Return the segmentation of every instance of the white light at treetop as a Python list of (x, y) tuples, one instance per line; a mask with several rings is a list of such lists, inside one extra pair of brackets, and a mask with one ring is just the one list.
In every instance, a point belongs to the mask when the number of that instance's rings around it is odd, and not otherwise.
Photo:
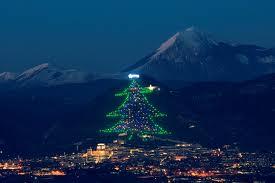
[(130, 79), (138, 79), (140, 77), (139, 74), (129, 74), (128, 77)]

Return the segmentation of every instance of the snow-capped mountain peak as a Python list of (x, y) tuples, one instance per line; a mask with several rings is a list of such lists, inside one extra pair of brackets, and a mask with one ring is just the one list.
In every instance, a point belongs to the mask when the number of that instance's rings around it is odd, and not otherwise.
[(156, 50), (158, 51), (154, 54), (154, 58), (155, 57), (159, 55), (165, 51), (172, 46), (175, 42), (177, 38), (180, 34), (179, 32), (177, 33), (165, 42), (161, 44), (161, 46)]
[(160, 47), (131, 66), (123, 70), (123, 72), (136, 72), (156, 79), (162, 81), (180, 80), (189, 82), (206, 81), (236, 81), (250, 79), (264, 74), (273, 73), (275, 70), (275, 54), (274, 50), (260, 47), (255, 45), (233, 44), (222, 41), (217, 41), (206, 33), (199, 31), (196, 27), (191, 27), (176, 34), (160, 45)]
[(24, 72), (16, 78), (17, 82), (24, 86), (29, 85), (45, 85), (43, 86), (60, 85), (70, 83), (81, 83), (88, 82), (89, 79), (94, 79), (94, 75), (76, 70), (74, 69), (64, 69), (48, 63), (44, 63), (29, 69)]
[(150, 58), (156, 58), (164, 54), (170, 50), (174, 50), (187, 49), (192, 50), (195, 52), (199, 52), (200, 50), (204, 50), (213, 45), (217, 45), (216, 41), (208, 35), (207, 34), (200, 31), (196, 28), (195, 27), (191, 27), (181, 32), (178, 32), (166, 41), (163, 43), (161, 45), (155, 52), (155, 54)]
[(53, 86), (66, 84), (79, 83), (86, 83), (90, 81), (92, 81), (98, 78), (100, 78), (100, 75), (93, 73), (88, 73), (79, 71), (75, 69), (65, 69), (49, 63), (45, 63), (38, 65), (29, 69), (28, 69), (20, 74), (11, 73), (9, 72), (5, 72), (0, 74), (0, 82), (9, 82), (11, 81), (15, 83), (17, 87), (34, 86)]
[(7, 81), (14, 80), (16, 78), (17, 74), (16, 73), (8, 72), (2, 72), (4, 73), (0, 73), (0, 81)]
[(209, 35), (201, 31), (195, 27), (191, 27), (182, 32), (182, 40), (186, 46), (193, 47), (199, 47), (213, 44), (217, 44), (215, 40)]
[(29, 69), (25, 71), (17, 77), (17, 80), (20, 81), (25, 80), (34, 76), (45, 69), (47, 69), (48, 68), (50, 64), (48, 63), (44, 63), (39, 65)]
[(11, 85), (17, 87), (15, 88), (28, 87), (33, 87), (42, 86), (44, 87), (61, 85), (68, 84), (75, 84), (86, 83), (97, 80), (98, 79), (102, 79), (112, 77), (110, 76), (105, 76), (101, 74), (95, 73), (93, 73), (83, 72), (76, 69), (66, 69), (62, 67), (57, 66), (54, 64), (48, 63), (44, 63), (42, 64), (41, 64), (31, 68), (24, 71), (20, 74), (11, 73), (9, 72), (0, 73), (0, 81), (1, 83), (8, 82), (13, 84)]

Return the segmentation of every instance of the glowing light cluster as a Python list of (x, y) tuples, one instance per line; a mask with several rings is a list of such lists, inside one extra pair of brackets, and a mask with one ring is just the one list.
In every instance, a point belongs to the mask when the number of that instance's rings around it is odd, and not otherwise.
[[(115, 96), (119, 97), (123, 96), (127, 96), (130, 90), (134, 90), (137, 88), (127, 88), (123, 91), (115, 94)], [(153, 92), (154, 91), (147, 87), (141, 87), (143, 88), (139, 88), (140, 93), (145, 94), (149, 94)]]
[(167, 116), (166, 114), (162, 113), (158, 110), (150, 103), (145, 95), (154, 92), (147, 87), (142, 87), (138, 84), (137, 80), (131, 80), (130, 86), (121, 92), (114, 95), (117, 96), (125, 96), (125, 98), (121, 105), (115, 110), (107, 114), (106, 117), (111, 118), (117, 118), (118, 122), (114, 125), (107, 129), (101, 131), (107, 133), (125, 133), (132, 134), (134, 133), (139, 135), (150, 134), (168, 134), (168, 132), (156, 123), (156, 119)]
[(150, 85), (150, 86), (146, 88), (151, 91), (152, 91), (156, 89), (158, 87)]
[(140, 75), (136, 74), (129, 74), (128, 77), (130, 79), (136, 79), (140, 78)]

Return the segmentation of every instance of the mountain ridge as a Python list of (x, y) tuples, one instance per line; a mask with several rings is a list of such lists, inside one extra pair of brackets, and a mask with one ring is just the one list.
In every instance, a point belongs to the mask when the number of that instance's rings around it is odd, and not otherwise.
[[(200, 82), (191, 84), (180, 89), (172, 89), (161, 83), (154, 81), (149, 78), (145, 78), (141, 81), (143, 86), (147, 86), (150, 84), (161, 88), (150, 96), (150, 101), (156, 106), (169, 115), (160, 123), (166, 128), (173, 133), (174, 138), (183, 139), (189, 142), (199, 143), (205, 146), (219, 147), (226, 144), (233, 144), (237, 143), (239, 148), (254, 150), (275, 150), (274, 142), (275, 136), (273, 132), (275, 115), (274, 111), (275, 73), (251, 80), (242, 82)], [(3, 142), (2, 147), (12, 153), (27, 153), (32, 152), (36, 154), (41, 153), (58, 151), (63, 152), (62, 147), (74, 148), (72, 143), (81, 141), (90, 138), (98, 137), (98, 130), (110, 123), (105, 118), (106, 113), (121, 103), (121, 99), (114, 96), (114, 93), (128, 86), (128, 81), (124, 80), (97, 80), (92, 83), (84, 83), (32, 88), (4, 92), (0, 91), (1, 106), (0, 106), (2, 126), (3, 132), (0, 136)], [(18, 141), (22, 142), (18, 145)]]
[(62, 68), (50, 63), (45, 63), (38, 65), (28, 69), (18, 74), (19, 73), (8, 74), (6, 74), (11, 72), (6, 72), (0, 73), (0, 81), (2, 77), (2, 82), (8, 82), (14, 84), (18, 87), (44, 86), (50, 86), (66, 84), (71, 83), (81, 83), (88, 82), (93, 80), (97, 77), (97, 73), (88, 73), (80, 71), (73, 69), (66, 69)]
[(5, 72), (0, 74), (0, 83), (8, 83), (17, 87), (29, 87), (42, 85), (45, 86), (50, 86), (74, 83), (78, 83), (89, 82), (98, 79), (106, 78), (127, 79), (127, 75), (132, 72), (140, 74), (168, 84), (172, 81), (185, 82), (231, 81), (242, 81), (256, 78), (262, 75), (273, 73), (275, 72), (275, 48), (266, 48), (255, 45), (239, 44), (227, 43), (223, 41), (218, 41), (208, 34), (201, 31), (194, 27), (191, 27), (181, 32), (178, 32), (166, 41), (165, 41), (155, 50), (137, 62), (124, 69), (120, 72), (112, 74), (103, 74), (83, 72), (75, 69), (65, 69), (49, 63), (44, 63), (29, 69), (21, 73), (15, 73)]
[(182, 32), (178, 32), (166, 41), (160, 45), (160, 47), (134, 64), (121, 71), (124, 72), (134, 72), (150, 76), (161, 81), (170, 80), (180, 80), (193, 82), (210, 81), (218, 81), (222, 80), (227, 81), (240, 81), (255, 78), (261, 75), (272, 73), (275, 71), (275, 53), (273, 48), (266, 48), (254, 45), (225, 43), (224, 41), (217, 41), (207, 34), (193, 27), (191, 27)]

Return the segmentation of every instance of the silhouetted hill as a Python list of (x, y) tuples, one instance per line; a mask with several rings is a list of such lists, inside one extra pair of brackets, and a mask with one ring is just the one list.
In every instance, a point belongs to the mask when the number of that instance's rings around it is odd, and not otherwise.
[[(245, 150), (275, 150), (274, 140), (275, 136), (273, 132), (275, 116), (275, 74), (261, 77), (257, 79), (243, 82), (205, 82), (190, 84), (180, 89), (170, 89), (164, 85), (148, 78), (144, 78), (143, 85), (156, 84), (162, 89), (149, 97), (153, 104), (168, 114), (168, 118), (158, 122), (173, 133), (174, 138), (183, 139), (187, 141), (200, 143), (206, 146), (218, 146), (226, 144), (235, 144)], [(105, 114), (114, 109), (124, 100), (119, 97), (114, 97), (115, 92), (127, 86), (128, 82), (124, 80), (99, 80), (92, 83), (72, 84), (50, 87), (40, 87), (7, 91), (1, 90), (0, 100), (1, 122), (0, 146), (7, 152), (17, 154), (32, 154), (68, 151), (74, 148), (73, 144), (77, 142), (84, 142), (83, 147), (101, 140), (98, 130), (113, 122), (105, 119)]]

